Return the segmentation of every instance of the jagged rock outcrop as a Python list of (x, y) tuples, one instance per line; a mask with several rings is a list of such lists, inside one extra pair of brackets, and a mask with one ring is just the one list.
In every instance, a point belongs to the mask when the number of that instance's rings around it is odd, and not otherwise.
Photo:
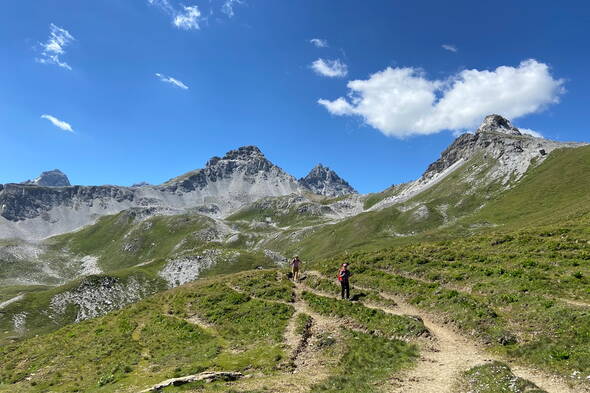
[(501, 116), (496, 114), (492, 114), (485, 117), (481, 125), (476, 131), (476, 133), (489, 132), (498, 132), (511, 135), (522, 135), (518, 128), (514, 127), (509, 120)]
[(37, 217), (58, 206), (73, 208), (78, 207), (81, 202), (87, 202), (91, 208), (95, 205), (106, 208), (107, 201), (122, 202), (132, 202), (135, 198), (135, 192), (124, 187), (112, 186), (75, 186), (55, 188), (51, 187), (41, 187), (30, 184), (7, 184), (0, 188), (0, 215), (10, 221), (18, 221)]
[(46, 187), (66, 187), (71, 185), (67, 176), (62, 172), (58, 169), (54, 169), (56, 170), (46, 171), (41, 173), (40, 176), (33, 180), (28, 180), (22, 184), (29, 184), (41, 186)]
[(339, 176), (331, 169), (320, 164), (319, 164), (311, 170), (308, 175), (298, 180), (300, 185), (317, 194), (332, 197), (334, 197), (351, 194), (357, 194), (356, 190), (352, 187), (343, 179)]
[[(34, 240), (72, 231), (95, 222), (98, 218), (132, 208), (146, 208), (147, 214), (180, 214), (187, 211), (215, 218), (225, 218), (244, 207), (267, 197), (289, 196), (302, 197), (307, 191), (331, 197), (357, 193), (352, 187), (329, 168), (319, 165), (299, 181), (269, 161), (256, 146), (246, 146), (228, 152), (224, 157), (212, 157), (203, 169), (192, 171), (158, 186), (144, 185), (132, 187), (110, 186), (53, 186), (61, 183), (49, 182), (52, 186), (41, 186), (35, 183), (0, 185), (0, 238), (16, 238)], [(477, 155), (482, 157), (490, 168), (482, 181), (486, 183), (515, 181), (521, 177), (533, 162), (540, 163), (556, 148), (582, 145), (556, 142), (523, 134), (498, 114), (486, 117), (476, 133), (461, 135), (445, 150), (437, 161), (431, 164), (421, 178), (396, 188), (396, 192), (369, 208), (373, 210), (406, 200), (430, 187)], [(360, 213), (363, 204), (355, 194), (327, 207), (311, 205), (301, 201), (301, 209), (311, 210), (329, 218), (341, 218)]]

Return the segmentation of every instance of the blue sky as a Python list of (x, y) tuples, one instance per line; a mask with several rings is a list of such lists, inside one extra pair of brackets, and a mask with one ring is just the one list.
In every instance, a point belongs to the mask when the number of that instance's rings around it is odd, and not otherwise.
[(588, 141), (587, 109), (590, 86), (589, 68), (590, 6), (584, 1), (495, 1), (491, 7), (488, 2), (275, 0), (186, 0), (103, 0), (95, 2), (74, 0), (6, 0), (0, 15), (0, 183), (23, 181), (49, 169), (61, 168), (75, 184), (130, 184), (141, 181), (157, 184), (187, 171), (202, 167), (207, 159), (242, 145), (258, 145), (269, 159), (293, 175), (302, 177), (318, 162), (330, 166), (361, 192), (372, 192), (418, 177), (459, 132), (470, 129), (492, 110), (513, 118), (516, 126), (536, 131), (551, 139)]

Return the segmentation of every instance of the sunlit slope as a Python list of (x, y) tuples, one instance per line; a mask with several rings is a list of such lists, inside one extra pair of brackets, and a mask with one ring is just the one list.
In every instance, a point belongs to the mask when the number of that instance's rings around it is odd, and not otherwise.
[(118, 214), (101, 218), (98, 222), (79, 231), (57, 236), (51, 239), (49, 243), (56, 249), (65, 249), (76, 255), (92, 255), (99, 258), (99, 267), (104, 271), (110, 271), (132, 266), (142, 263), (168, 257), (181, 243), (186, 248), (193, 248), (202, 246), (209, 241), (219, 240), (220, 236), (217, 232), (214, 220), (197, 214), (193, 215), (155, 216), (143, 219), (141, 210), (131, 209)]
[(275, 267), (277, 263), (262, 252), (247, 247), (247, 239), (233, 233), (230, 228), (212, 219), (198, 215), (159, 216), (144, 218), (138, 217), (138, 210), (128, 210), (115, 215), (103, 217), (97, 223), (82, 230), (50, 239), (47, 246), (47, 255), (55, 255), (50, 261), (53, 272), (89, 257), (95, 264), (93, 270), (77, 277), (63, 277), (64, 284), (51, 287), (39, 285), (35, 286), (13, 286), (4, 288), (2, 300), (11, 302), (1, 307), (0, 314), (0, 343), (13, 339), (20, 339), (55, 330), (65, 325), (101, 315), (142, 299), (151, 294), (201, 277), (247, 270), (259, 267)]
[(139, 268), (123, 270), (109, 274), (94, 275), (71, 281), (64, 285), (51, 288), (47, 288), (26, 292), (26, 288), (21, 288), (18, 300), (3, 307), (0, 311), (0, 346), (12, 341), (47, 333), (69, 324), (79, 322), (86, 319), (102, 315), (108, 312), (138, 301), (156, 292), (167, 289), (166, 281), (154, 274), (153, 265)]
[(518, 181), (511, 180), (507, 183), (493, 180), (494, 162), (481, 155), (475, 156), (434, 186), (406, 201), (381, 210), (369, 212), (329, 225), (298, 234), (297, 242), (292, 241), (293, 236), (288, 235), (277, 239), (273, 245), (293, 253), (297, 252), (315, 258), (340, 252), (344, 250), (366, 247), (377, 248), (395, 244), (404, 244), (418, 240), (448, 238), (463, 236), (499, 227), (517, 228), (521, 226), (562, 221), (590, 210), (590, 146), (576, 148), (560, 149), (554, 152), (540, 165), (532, 168)]
[(512, 226), (544, 224), (555, 222), (577, 216), (590, 210), (590, 145), (573, 149), (560, 149), (553, 152), (544, 163), (530, 170), (525, 176), (514, 188), (500, 195), (492, 200), (469, 221), (484, 220), (496, 225), (508, 225)]

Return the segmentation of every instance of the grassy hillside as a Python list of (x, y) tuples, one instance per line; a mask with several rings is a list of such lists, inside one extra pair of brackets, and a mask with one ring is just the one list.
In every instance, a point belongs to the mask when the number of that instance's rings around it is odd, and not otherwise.
[[(142, 218), (142, 209), (131, 209), (112, 216), (103, 217), (95, 224), (78, 231), (51, 238), (44, 247), (46, 253), (40, 258), (48, 263), (52, 271), (72, 270), (52, 286), (42, 285), (16, 285), (0, 288), (0, 302), (22, 295), (22, 299), (6, 306), (0, 312), (0, 342), (49, 332), (89, 316), (100, 315), (177, 284), (164, 281), (161, 273), (172, 260), (188, 260), (183, 266), (190, 269), (192, 265), (204, 264), (197, 273), (201, 277), (213, 276), (253, 269), (258, 267), (273, 268), (277, 263), (261, 250), (252, 250), (250, 246), (258, 240), (255, 233), (237, 234), (229, 227), (210, 218), (194, 214)], [(83, 278), (72, 273), (79, 270), (80, 261), (86, 256), (96, 257), (102, 273)], [(23, 272), (19, 264), (14, 262), (24, 277), (33, 277)], [(60, 285), (67, 277), (71, 279), (64, 285)], [(100, 305), (94, 308), (92, 301)]]
[[(291, 320), (296, 321), (293, 286), (277, 271), (262, 271), (205, 280), (162, 293), (102, 317), (67, 326), (57, 331), (0, 348), (0, 391), (13, 392), (108, 392), (137, 391), (167, 378), (212, 370), (240, 371), (254, 376), (269, 386), (292, 375), (288, 354), (292, 349), (285, 340)], [(402, 341), (352, 330), (334, 331), (334, 324), (331, 337), (325, 330), (317, 338), (317, 355), (334, 365), (327, 368), (324, 381), (305, 381), (314, 392), (340, 391), (343, 386), (358, 388), (357, 392), (374, 392), (374, 383), (384, 380), (390, 373), (411, 362), (417, 356), (415, 347)], [(412, 338), (416, 329), (421, 330), (420, 323), (409, 318), (397, 317), (399, 329), (395, 332)], [(387, 328), (387, 317), (368, 315), (358, 326)], [(228, 391), (218, 384), (204, 385), (192, 385), (196, 391)], [(375, 348), (375, 353), (365, 353), (366, 348)], [(355, 315), (354, 309), (350, 308), (347, 313)], [(252, 380), (244, 380), (245, 385), (252, 384)]]
[[(165, 281), (154, 274), (148, 266), (141, 269), (123, 270), (113, 274), (90, 276), (72, 281), (65, 285), (26, 292), (22, 299), (6, 306), (0, 311), (0, 345), (7, 342), (50, 332), (77, 321), (81, 315), (93, 314), (94, 310), (100, 314), (122, 307), (130, 303), (135, 302), (149, 295), (167, 288)], [(18, 288), (20, 294), (23, 288)]]
[[(460, 168), (432, 187), (402, 203), (376, 211), (366, 212), (334, 224), (311, 229), (293, 240), (290, 232), (269, 244), (277, 248), (289, 250), (288, 253), (297, 253), (316, 258), (336, 253), (342, 250), (369, 247), (377, 248), (393, 244), (400, 244), (413, 241), (416, 236), (422, 236), (437, 231), (473, 213), (493, 196), (501, 192), (500, 182), (481, 181), (493, 169), (494, 162), (477, 154)], [(382, 194), (369, 196), (366, 202), (376, 203), (375, 198), (383, 199), (399, 192), (401, 186), (387, 190)]]
[[(287, 280), (285, 273), (266, 269), (203, 280), (156, 295), (108, 315), (64, 327), (57, 331), (0, 347), (0, 392), (137, 392), (165, 379), (207, 371), (238, 371), (250, 376), (235, 382), (193, 383), (179, 387), (166, 388), (164, 392), (280, 392), (287, 391), (376, 393), (396, 386), (433, 344), (420, 318), (392, 314), (393, 303), (375, 309), (372, 301), (351, 303), (334, 300), (329, 293), (321, 295), (305, 283), (303, 292)], [(457, 385), (453, 392), (462, 393), (474, 388), (486, 388), (485, 393), (502, 393), (508, 385), (515, 392), (528, 392), (534, 384), (514, 376), (507, 366), (496, 363), (469, 370), (449, 382)], [(356, 266), (359, 278), (365, 274)], [(322, 286), (318, 277), (314, 286)], [(510, 381), (519, 381), (513, 387)]]
[(525, 176), (513, 189), (494, 198), (476, 215), (468, 222), (487, 222), (497, 225), (503, 225), (516, 228), (550, 223), (577, 216), (590, 210), (590, 145), (573, 149), (560, 149), (555, 151), (540, 165), (527, 172)]
[(377, 249), (394, 245), (401, 245), (423, 240), (451, 239), (489, 230), (496, 230), (499, 225), (509, 231), (541, 224), (561, 221), (576, 217), (590, 210), (590, 146), (572, 149), (561, 149), (553, 152), (542, 164), (529, 170), (523, 178), (504, 191), (500, 182), (487, 182), (481, 181), (493, 167), (493, 162), (481, 156), (476, 156), (436, 185), (403, 203), (377, 211), (363, 213), (332, 225), (315, 228), (298, 235), (294, 241), (290, 232), (270, 243), (273, 247), (304, 255), (310, 259), (337, 254), (343, 250), (364, 249)]
[(274, 226), (281, 228), (290, 227), (303, 227), (322, 223), (327, 221), (323, 214), (331, 210), (324, 205), (334, 202), (345, 197), (330, 199), (321, 199), (316, 202), (306, 201), (298, 201), (297, 197), (291, 196), (264, 198), (244, 208), (227, 218), (228, 222), (238, 222), (243, 221), (251, 223), (261, 223)]
[(115, 215), (103, 217), (95, 224), (76, 232), (70, 233), (52, 238), (50, 243), (54, 249), (66, 249), (77, 255), (91, 255), (99, 257), (99, 266), (106, 272), (133, 266), (139, 263), (161, 259), (168, 257), (177, 249), (197, 249), (214, 240), (217, 234), (214, 220), (197, 214), (192, 215), (156, 216), (144, 220), (139, 217), (137, 210), (127, 210)]

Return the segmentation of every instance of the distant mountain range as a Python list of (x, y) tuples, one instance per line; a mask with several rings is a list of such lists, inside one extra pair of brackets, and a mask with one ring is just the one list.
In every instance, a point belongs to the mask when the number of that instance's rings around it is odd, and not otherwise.
[[(189, 210), (215, 218), (225, 218), (257, 200), (270, 197), (313, 194), (326, 197), (355, 196), (356, 192), (349, 184), (329, 168), (319, 165), (312, 169), (308, 175), (298, 180), (268, 160), (256, 146), (244, 146), (226, 153), (224, 157), (212, 157), (204, 168), (183, 174), (160, 185), (139, 184), (133, 187), (113, 186), (71, 186), (66, 175), (57, 170), (42, 173), (37, 179), (23, 183), (0, 185), (0, 238), (39, 239), (75, 230), (95, 222), (97, 218), (134, 207), (151, 208), (155, 214), (178, 214)], [(582, 144), (557, 142), (522, 134), (505, 119), (497, 115), (489, 115), (474, 134), (463, 134), (429, 167), (420, 179), (402, 186), (372, 209), (378, 209), (409, 198), (432, 186), (481, 151), (498, 162), (488, 176), (490, 181), (500, 179), (506, 182), (509, 177), (520, 178), (532, 163), (539, 164), (554, 149), (562, 147), (575, 147)], [(338, 216), (356, 214), (364, 209), (355, 208), (345, 213), (339, 212)], [(350, 200), (356, 205), (360, 204), (359, 199), (354, 197)]]
[(214, 157), (209, 160), (204, 168), (187, 173), (156, 186), (143, 183), (132, 187), (114, 186), (70, 186), (67, 176), (58, 170), (42, 173), (37, 179), (18, 184), (0, 185), (0, 238), (38, 239), (74, 230), (94, 222), (101, 216), (115, 213), (133, 207), (151, 207), (164, 214), (179, 213), (188, 209), (213, 217), (226, 217), (248, 204), (265, 197), (312, 193), (332, 197), (356, 193), (353, 189), (333, 171), (320, 165), (299, 181), (269, 161), (256, 146), (244, 146), (226, 153), (222, 158)]

